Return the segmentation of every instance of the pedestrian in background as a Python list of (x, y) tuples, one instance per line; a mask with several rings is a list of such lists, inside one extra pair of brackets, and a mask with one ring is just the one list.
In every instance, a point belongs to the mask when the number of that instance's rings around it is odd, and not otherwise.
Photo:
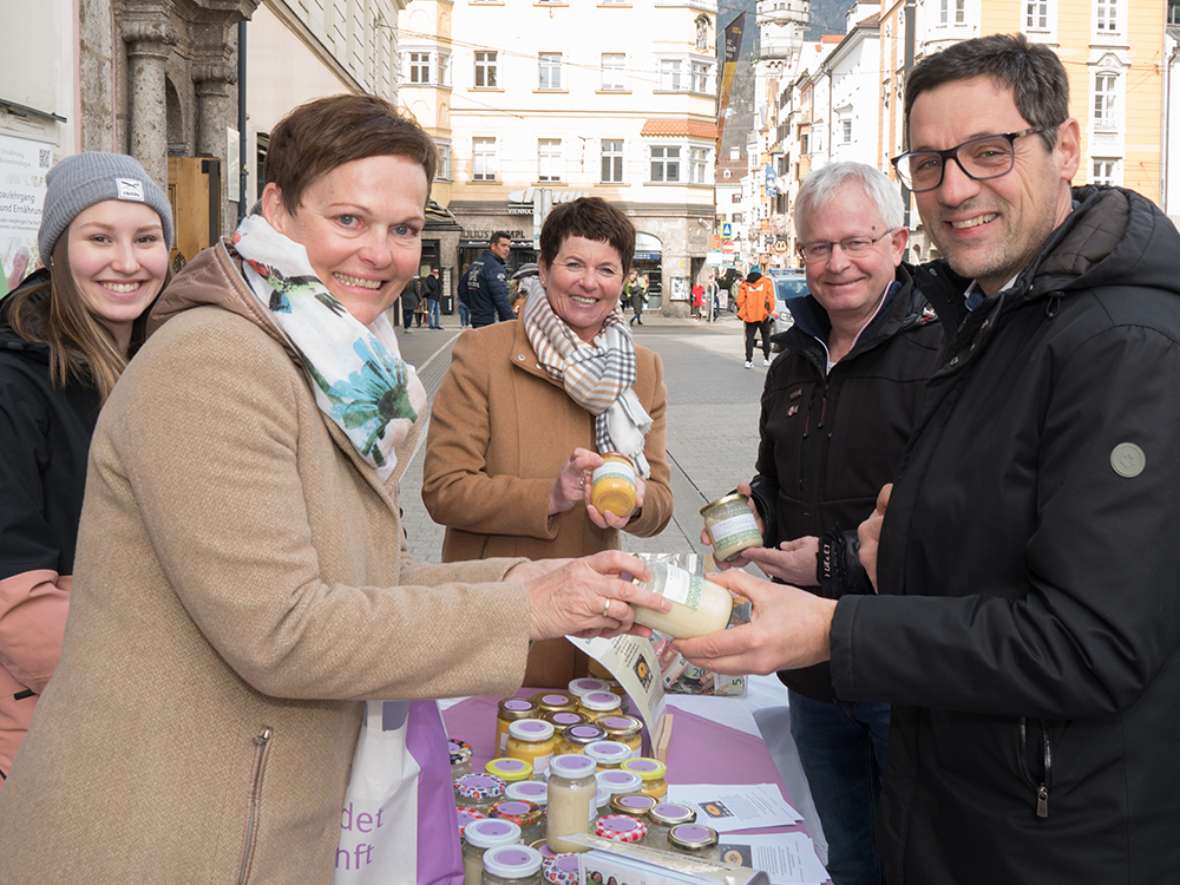
[(749, 272), (745, 280), (738, 284), (737, 305), (738, 317), (744, 321), (745, 343), (745, 368), (752, 368), (752, 363), (755, 335), (761, 334), (761, 348), (763, 352), (763, 366), (770, 366), (769, 329), (775, 306), (775, 294), (773, 280), (756, 269)]
[(467, 306), (471, 325), (476, 328), (490, 325), (498, 321), (514, 319), (507, 283), (506, 262), (511, 250), (511, 237), (506, 231), (496, 231), (490, 236), (488, 248), (468, 266), (460, 281), (460, 298)]
[(400, 298), (400, 306), (402, 311), (404, 332), (409, 333), (414, 319), (417, 317), (420, 328), (421, 322), (418, 310), (420, 303), (420, 281), (415, 277), (406, 282)]
[(0, 304), (0, 532), (0, 786), (8, 775), (40, 695), (58, 663), (70, 597), (78, 524), (82, 508), (88, 450), (101, 406), (144, 337), (144, 315), (166, 282), (173, 231), (172, 210), (165, 194), (136, 160), (124, 155), (90, 152), (66, 158), (49, 171), (37, 244), (49, 266), (28, 276)]
[(423, 290), (427, 307), (429, 329), (442, 329), (441, 322), (440, 304), (441, 294), (441, 284), (438, 267), (431, 267), (427, 275), (423, 280)]
[(649, 283), (647, 275), (638, 275), (631, 287), (630, 300), (630, 306), (632, 310), (632, 316), (629, 320), (629, 325), (643, 325), (642, 316), (647, 303), (647, 294)]

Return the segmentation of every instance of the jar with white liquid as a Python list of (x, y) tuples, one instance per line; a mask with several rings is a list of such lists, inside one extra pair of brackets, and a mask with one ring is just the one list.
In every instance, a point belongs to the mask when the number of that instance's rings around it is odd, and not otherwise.
[(733, 610), (733, 598), (729, 591), (722, 587), (674, 565), (658, 561), (645, 563), (652, 576), (648, 582), (637, 582), (646, 589), (662, 595), (672, 603), (671, 611), (664, 613), (641, 607), (635, 607), (635, 622), (661, 632), (675, 639), (695, 637), (723, 630), (728, 624)]
[(593, 759), (581, 754), (566, 754), (553, 757), (549, 767), (546, 842), (555, 851), (562, 852), (566, 851), (581, 852), (587, 849), (583, 846), (569, 841), (568, 836), (589, 833), (590, 823), (597, 811), (597, 782), (595, 777), (597, 766)]

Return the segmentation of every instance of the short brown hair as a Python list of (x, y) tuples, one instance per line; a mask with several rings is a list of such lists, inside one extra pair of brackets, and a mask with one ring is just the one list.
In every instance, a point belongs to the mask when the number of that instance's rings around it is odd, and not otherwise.
[(283, 117), (271, 132), (265, 167), (265, 183), (274, 182), (280, 189), (284, 206), (292, 214), (298, 211), (304, 189), (318, 177), (346, 163), (374, 156), (404, 156), (419, 163), (425, 171), (428, 197), (437, 166), (437, 151), (431, 138), (417, 123), (402, 114), (385, 99), (369, 95), (342, 94), (313, 100), (296, 107)]
[(544, 223), (540, 236), (541, 261), (548, 267), (552, 265), (564, 242), (570, 236), (577, 236), (596, 241), (605, 241), (615, 248), (621, 258), (623, 274), (629, 271), (634, 255), (636, 235), (634, 226), (622, 211), (598, 197), (583, 197), (554, 207)]

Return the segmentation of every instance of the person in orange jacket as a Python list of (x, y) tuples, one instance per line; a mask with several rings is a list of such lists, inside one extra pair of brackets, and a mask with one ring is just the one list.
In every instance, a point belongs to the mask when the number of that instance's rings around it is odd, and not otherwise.
[(774, 283), (770, 277), (762, 275), (758, 269), (753, 269), (748, 274), (745, 280), (739, 283), (736, 302), (738, 316), (745, 323), (745, 368), (751, 368), (755, 336), (760, 331), (764, 366), (770, 365), (769, 329), (776, 302)]

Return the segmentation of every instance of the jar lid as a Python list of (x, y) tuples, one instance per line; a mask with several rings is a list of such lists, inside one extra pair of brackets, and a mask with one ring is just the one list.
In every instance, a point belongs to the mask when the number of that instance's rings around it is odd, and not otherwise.
[(509, 735), (513, 738), (529, 742), (544, 742), (554, 737), (555, 731), (554, 725), (537, 717), (512, 721), (509, 726)]
[(560, 885), (572, 885), (579, 881), (579, 863), (577, 854), (568, 852), (555, 854), (543, 861), (543, 876), (546, 881)]
[(638, 718), (627, 715), (612, 715), (598, 719), (597, 724), (606, 730), (611, 737), (632, 737), (641, 732), (643, 727), (642, 723)]
[(612, 796), (610, 804), (612, 810), (619, 813), (639, 817), (646, 816), (657, 803), (656, 799), (643, 794), (631, 793), (633, 794), (619, 794)]
[(675, 847), (696, 850), (712, 847), (718, 843), (718, 834), (714, 829), (700, 824), (692, 823), (679, 825), (671, 828), (668, 833), (668, 842)]
[(531, 701), (542, 711), (572, 710), (576, 703), (576, 697), (569, 693), (557, 691), (539, 692), (531, 697)]
[(533, 772), (533, 766), (530, 762), (511, 757), (499, 757), (486, 763), (485, 768), (486, 772), (499, 778), (507, 783), (531, 779)]
[(530, 801), (514, 799), (506, 799), (495, 803), (491, 809), (491, 817), (502, 819), (511, 820), (523, 829), (539, 820), (541, 816), (541, 808)]
[(462, 806), (457, 806), (456, 811), (458, 823), (458, 829), (460, 837), (462, 837), (465, 826), (475, 820), (486, 819), (487, 815), (473, 808)]
[(665, 826), (672, 826), (696, 822), (696, 812), (689, 806), (678, 803), (663, 802), (656, 805), (650, 812), (650, 816), (653, 821)]
[(564, 754), (553, 757), (550, 762), (549, 771), (551, 778), (555, 775), (561, 778), (574, 780), (592, 777), (596, 770), (596, 763), (590, 757), (580, 754)]
[(599, 787), (611, 794), (620, 793), (629, 793), (638, 792), (643, 784), (638, 776), (629, 772), (618, 769), (597, 772), (596, 777)]
[(511, 697), (500, 700), (498, 707), (498, 717), (507, 721), (535, 717), (537, 713), (536, 705), (529, 700), (522, 698)]
[(505, 791), (505, 796), (510, 799), (524, 800), (539, 806), (547, 805), (547, 785), (544, 781), (534, 780), (526, 780), (509, 784)]
[(715, 507), (723, 506), (736, 501), (745, 501), (747, 496), (739, 492), (732, 492), (702, 506), (699, 511), (700, 515), (706, 516), (708, 511)]
[(455, 780), (454, 787), (456, 795), (466, 800), (479, 802), (497, 799), (503, 795), (506, 783), (500, 778), (491, 774), (470, 773), (466, 774)]
[(509, 879), (524, 878), (540, 872), (543, 859), (537, 850), (525, 845), (520, 844), (495, 847), (485, 853), (483, 857), (484, 872)]
[(625, 760), (620, 766), (621, 769), (636, 774), (643, 782), (661, 780), (666, 777), (667, 768), (664, 762), (648, 757), (636, 757)]
[(581, 724), (586, 722), (585, 717), (580, 714), (570, 710), (559, 710), (544, 713), (544, 718), (551, 722), (560, 733), (571, 726)]
[(568, 685), (569, 693), (579, 698), (588, 693), (596, 691), (604, 691), (608, 690), (608, 683), (603, 680), (592, 677), (581, 677), (573, 680)]
[(630, 843), (642, 841), (647, 836), (647, 826), (641, 821), (629, 815), (617, 814), (599, 817), (595, 825), (595, 835), (616, 842)]
[(599, 740), (585, 746), (583, 752), (598, 763), (609, 765), (617, 765), (631, 758), (631, 748), (621, 742), (610, 740)]
[(448, 740), (448, 746), (451, 766), (463, 764), (469, 762), (472, 756), (472, 747), (466, 742), (458, 739), (452, 738)]
[(582, 746), (605, 739), (606, 733), (604, 729), (592, 723), (586, 723), (568, 727), (563, 734), (563, 738), (569, 743)]
[(605, 712), (617, 709), (621, 706), (621, 700), (617, 695), (605, 690), (588, 692), (580, 698), (580, 702), (586, 709), (598, 712)]
[(520, 841), (521, 833), (520, 827), (511, 821), (494, 818), (487, 818), (470, 822), (464, 830), (464, 840), (470, 845), (477, 848), (490, 848), (502, 845), (512, 845)]

